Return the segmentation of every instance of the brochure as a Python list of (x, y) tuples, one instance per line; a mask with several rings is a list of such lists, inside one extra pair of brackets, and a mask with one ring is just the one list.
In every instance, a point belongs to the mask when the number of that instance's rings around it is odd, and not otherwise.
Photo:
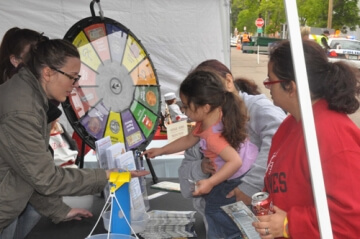
[[(96, 150), (96, 154), (100, 168), (105, 169), (109, 169), (109, 164), (106, 155), (106, 149), (112, 145), (111, 141), (110, 136), (108, 136), (95, 141)], [(107, 183), (104, 189), (104, 192), (105, 198), (109, 198), (108, 197), (110, 193), (110, 188), (109, 183)]]
[[(141, 186), (139, 180), (139, 178), (135, 177), (136, 178), (131, 178), (130, 185), (131, 209), (137, 209), (135, 210), (144, 212), (146, 211), (142, 192), (141, 191)], [(117, 156), (116, 155), (115, 162), (115, 167), (120, 168), (128, 170), (136, 170), (135, 160), (134, 157), (134, 153), (131, 151), (129, 151), (124, 153)]]
[(258, 221), (257, 217), (255, 216), (248, 206), (245, 205), (242, 201), (238, 201), (238, 202), (224, 206), (221, 207), (233, 220), (236, 224), (242, 233), (244, 239), (260, 239), (258, 232), (257, 233), (252, 225), (253, 222)]

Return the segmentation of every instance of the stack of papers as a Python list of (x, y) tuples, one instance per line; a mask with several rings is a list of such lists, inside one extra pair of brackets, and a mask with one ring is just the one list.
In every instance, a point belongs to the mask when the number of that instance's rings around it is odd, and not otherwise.
[(139, 234), (144, 238), (149, 239), (157, 239), (178, 238), (197, 237), (195, 230), (195, 211), (172, 211), (158, 210), (154, 210), (149, 212), (150, 218), (144, 231)]

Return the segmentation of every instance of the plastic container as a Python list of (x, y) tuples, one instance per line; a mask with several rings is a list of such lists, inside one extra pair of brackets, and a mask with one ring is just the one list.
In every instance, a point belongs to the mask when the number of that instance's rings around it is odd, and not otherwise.
[(150, 209), (150, 206), (147, 192), (146, 185), (146, 181), (145, 177), (141, 177), (139, 178), (140, 182), (142, 195), (144, 202), (146, 210), (147, 211), (151, 210)]
[(109, 238), (108, 235), (109, 234), (96, 234), (98, 235), (93, 235), (89, 237), (85, 238), (88, 239), (109, 239), (107, 238), (112, 239), (135, 239), (137, 238), (129, 235), (117, 234), (110, 234)]
[[(133, 210), (135, 211), (131, 211), (131, 226), (133, 230), (134, 230), (136, 234), (144, 231), (148, 222), (150, 217), (149, 214), (143, 211), (139, 211)], [(109, 227), (110, 213), (112, 211), (107, 211), (103, 213), (102, 217), (104, 225), (105, 230), (109, 231)], [(130, 232), (133, 234), (133, 231)]]
[[(150, 217), (149, 214), (143, 211), (139, 211), (133, 210), (135, 211), (131, 211), (131, 226), (133, 230), (134, 230), (136, 234), (144, 231), (148, 222)], [(133, 235), (133, 232), (132, 233)]]
[(104, 227), (106, 231), (109, 231), (109, 223), (111, 212), (112, 211), (105, 211), (102, 216)]

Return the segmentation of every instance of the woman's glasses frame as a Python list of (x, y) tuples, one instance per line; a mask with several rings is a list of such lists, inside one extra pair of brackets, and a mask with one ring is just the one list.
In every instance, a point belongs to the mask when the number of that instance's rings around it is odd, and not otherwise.
[(74, 80), (73, 85), (74, 85), (80, 80), (81, 76), (82, 75), (79, 75), (76, 77), (73, 76), (58, 69), (53, 67), (50, 67), (50, 69), (51, 69), (66, 76), (71, 80)]
[(263, 82), (264, 86), (266, 87), (264, 88), (271, 89), (271, 85), (282, 82), (286, 81), (284, 80), (270, 81), (270, 78), (268, 77), (267, 76)]

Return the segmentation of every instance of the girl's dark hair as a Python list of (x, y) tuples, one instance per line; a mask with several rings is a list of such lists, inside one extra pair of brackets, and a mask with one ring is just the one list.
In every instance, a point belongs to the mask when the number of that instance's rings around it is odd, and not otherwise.
[(236, 78), (234, 81), (234, 83), (237, 89), (241, 91), (241, 92), (245, 92), (250, 95), (258, 95), (262, 93), (259, 90), (258, 86), (255, 82), (245, 78), (243, 78), (239, 77), (241, 78)]
[(222, 118), (223, 128), (222, 135), (228, 142), (231, 146), (237, 150), (242, 142), (246, 139), (247, 135), (246, 130), (246, 124), (248, 119), (247, 115), (247, 111), (244, 103), (239, 96), (226, 90), (220, 75), (216, 71), (210, 70), (198, 69), (191, 72), (181, 84), (180, 89), (180, 93), (187, 98), (188, 105), (193, 103), (196, 109), (201, 106), (208, 104), (210, 105), (210, 112), (217, 108), (221, 107), (223, 113)]
[(35, 45), (39, 41), (46, 39), (41, 33), (28, 29), (21, 29), (17, 27), (13, 27), (7, 31), (3, 37), (0, 47), (0, 84), (4, 83), (6, 80), (11, 78), (14, 73), (16, 73), (15, 67), (13, 65), (10, 61), (10, 56), (13, 55), (17, 58), (21, 60), (21, 56), (26, 46), (31, 45)]
[(32, 47), (27, 55), (27, 59), (25, 59), (25, 64), (34, 75), (37, 79), (41, 79), (41, 70), (47, 66), (58, 69), (64, 66), (67, 60), (67, 57), (72, 57), (81, 58), (77, 49), (73, 44), (68, 41), (61, 39), (53, 39), (49, 40), (40, 42)]
[[(359, 74), (359, 70), (351, 66), (344, 62), (340, 61), (332, 63), (328, 61), (327, 55), (319, 44), (310, 40), (304, 40), (303, 45), (308, 81), (312, 99), (324, 98), (328, 103), (331, 110), (348, 114), (353, 113), (359, 108), (359, 102), (357, 97), (360, 93)], [(280, 83), (285, 90), (289, 88), (289, 83), (295, 80), (294, 66), (293, 66), (290, 42), (286, 40), (277, 43), (270, 52), (270, 63), (272, 63), (272, 69), (275, 75), (281, 80), (286, 81)]]

